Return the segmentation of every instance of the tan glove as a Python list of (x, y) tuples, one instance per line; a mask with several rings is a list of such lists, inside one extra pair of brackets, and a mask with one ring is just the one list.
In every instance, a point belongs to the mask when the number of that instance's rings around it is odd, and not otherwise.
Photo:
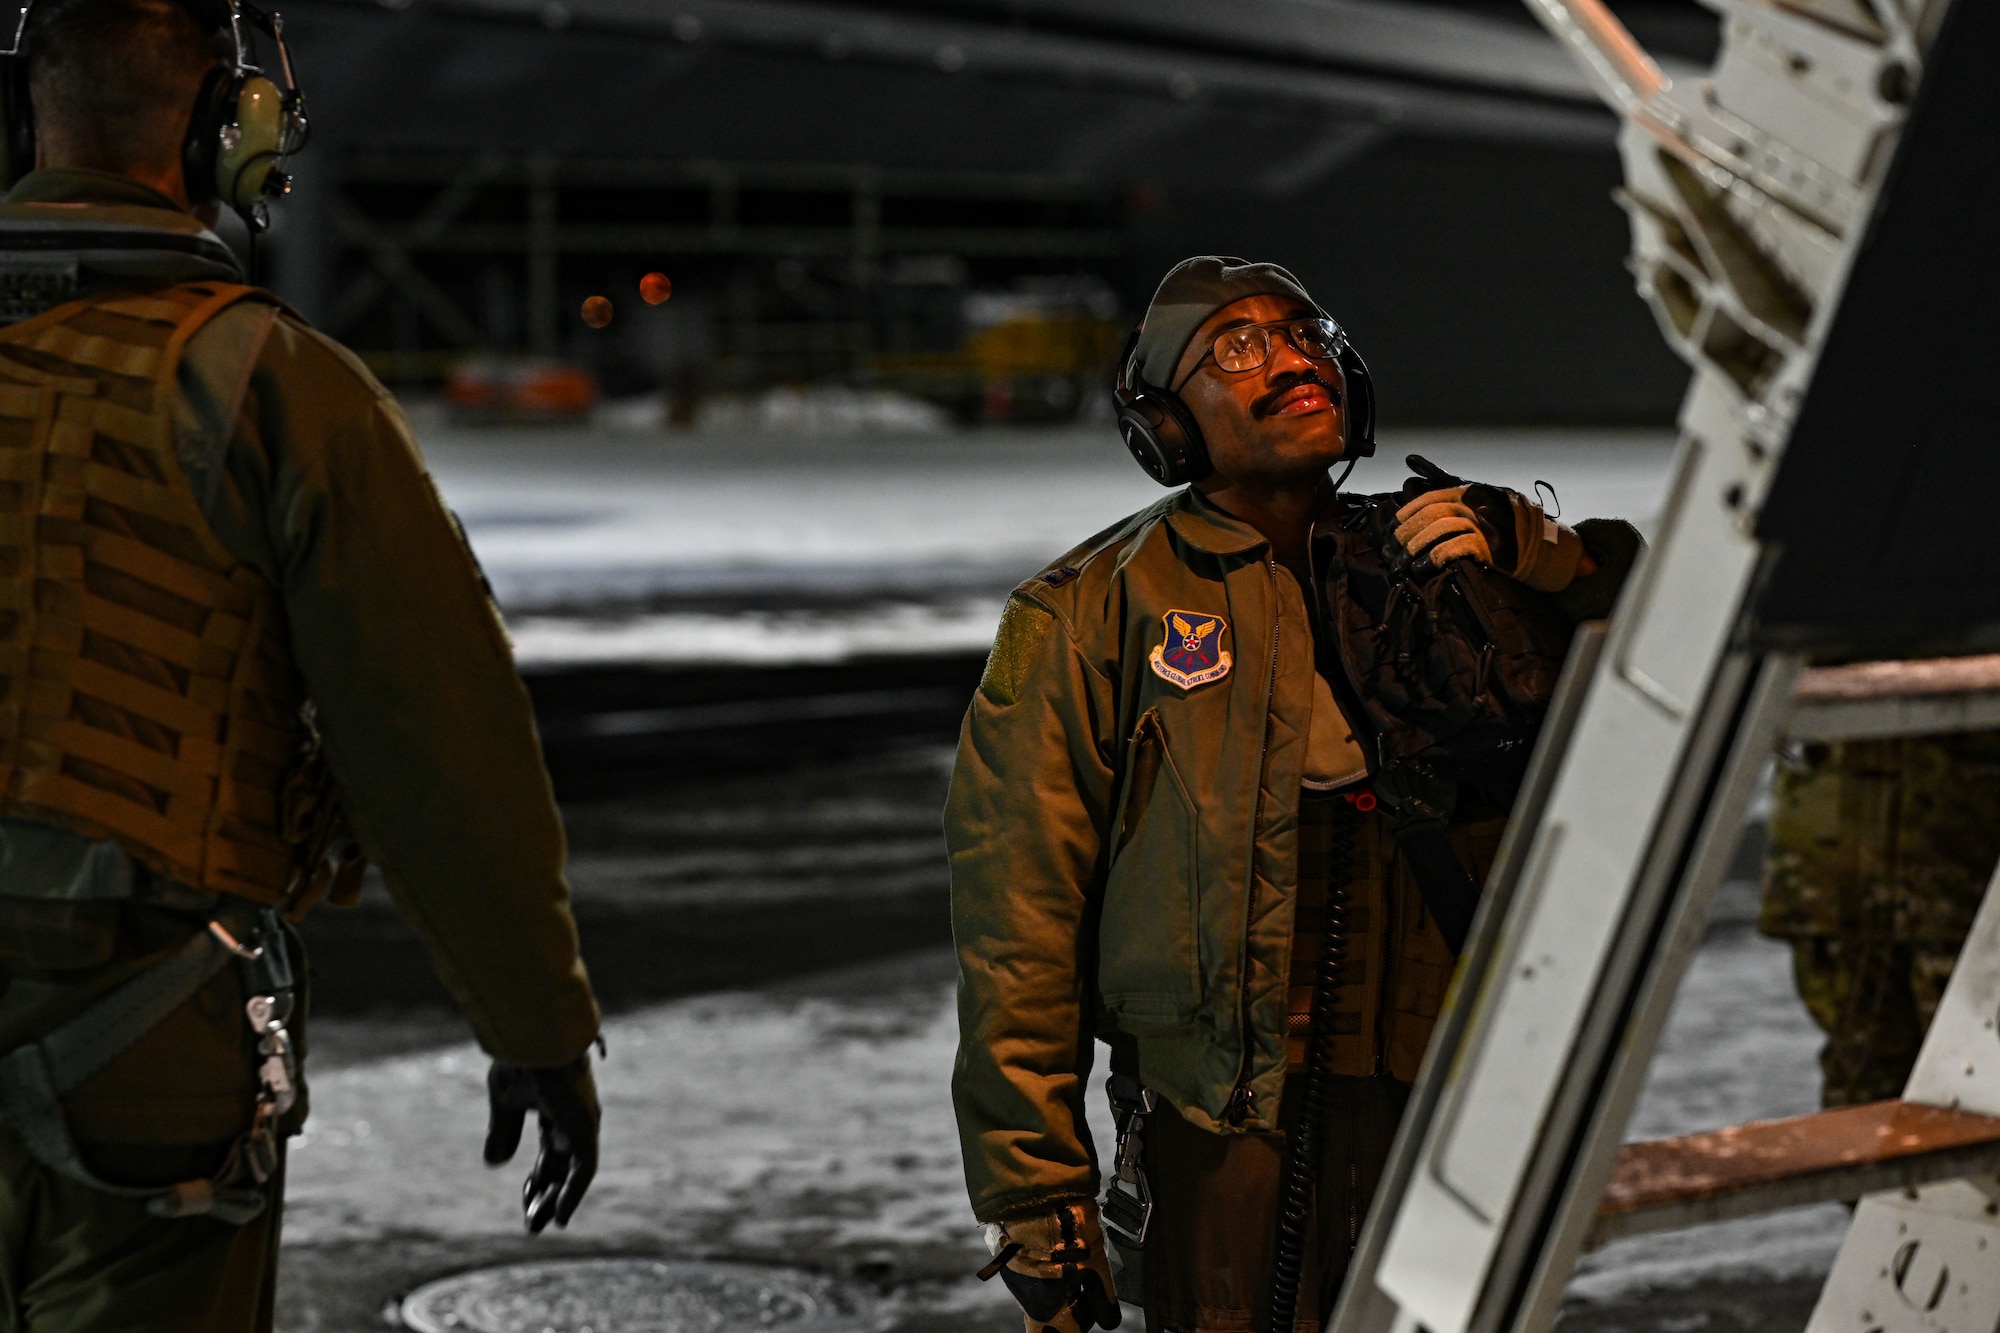
[(1469, 557), (1490, 566), (1495, 562), (1487, 528), (1464, 498), (1472, 486), (1460, 485), (1423, 493), (1397, 510), (1396, 539), (1415, 557), (1428, 557), (1432, 564), (1441, 566), (1453, 558)]
[(987, 1226), (986, 1239), (995, 1260), (978, 1274), (983, 1279), (999, 1275), (1024, 1311), (1026, 1333), (1089, 1333), (1094, 1328), (1116, 1329), (1122, 1320), (1095, 1200), (1062, 1205), (1048, 1212)]
[(1498, 569), (1539, 592), (1558, 592), (1573, 582), (1584, 551), (1577, 533), (1549, 517), (1540, 505), (1515, 491), (1473, 483), (1429, 491), (1404, 504), (1397, 512), (1396, 537), (1413, 556), (1426, 557), (1438, 567), (1455, 558), (1468, 557)]

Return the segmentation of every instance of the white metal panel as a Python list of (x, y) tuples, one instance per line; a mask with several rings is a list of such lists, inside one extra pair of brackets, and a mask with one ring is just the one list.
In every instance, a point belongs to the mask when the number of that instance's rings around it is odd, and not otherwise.
[[(1756, 561), (1757, 548), (1741, 531), (1725, 497), (1749, 477), (1741, 449), (1708, 449), (1690, 437), (1683, 450), (1679, 492), (1618, 623), (1641, 630), (1608, 650), (1572, 737), (1569, 760), (1552, 791), (1520, 892), (1508, 913), (1498, 961), (1475, 998), (1478, 1013), (1466, 1037), (1470, 1059), (1448, 1075), (1443, 1101), (1381, 1262), (1378, 1285), (1434, 1333), (1457, 1333), (1469, 1326), (1505, 1225), (1569, 1067), (1576, 1038), (1597, 999), (1597, 987), (1687, 743), (1694, 705), (1705, 693)], [(1712, 383), (1706, 393), (1726, 397), (1728, 390)]]
[(1913, 1197), (1894, 1192), (1861, 1201), (1806, 1333), (1992, 1333), (2000, 1321), (2000, 1220), (1989, 1192), (1957, 1181), (1924, 1188)]
[(1713, 77), (1714, 96), (1723, 108), (1855, 183), (1863, 180), (1877, 140), (1888, 122), (1874, 96), (1878, 65), (1873, 44), (1856, 43), (1851, 37), (1763, 6), (1747, 7), (1729, 19), (1730, 37)]
[(1702, 697), (1725, 639), (1736, 621), (1735, 608), (1759, 549), (1740, 529), (1738, 514), (1760, 477), (1739, 441), (1743, 432), (1731, 409), (1733, 395), (1713, 376), (1699, 375), (1682, 418), (1686, 433), (1662, 525), (1672, 524), (1671, 540), (1664, 539), (1641, 576), (1641, 586), (1620, 613), (1620, 635), (1610, 647), (1616, 669), (1628, 682), (1676, 718), (1684, 718)]
[(2000, 1011), (2000, 874), (1991, 883), (1904, 1092), (1904, 1099), (2000, 1117)]

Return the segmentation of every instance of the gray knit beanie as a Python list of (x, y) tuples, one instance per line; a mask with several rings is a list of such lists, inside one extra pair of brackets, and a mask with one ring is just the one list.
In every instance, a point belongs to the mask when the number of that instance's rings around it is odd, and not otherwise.
[(1126, 369), (1128, 381), (1136, 377), (1155, 387), (1170, 388), (1169, 380), (1195, 332), (1215, 311), (1247, 296), (1272, 295), (1299, 300), (1324, 318), (1325, 312), (1288, 270), (1275, 264), (1255, 263), (1229, 256), (1196, 256), (1180, 262), (1165, 276), (1146, 311), (1132, 358)]

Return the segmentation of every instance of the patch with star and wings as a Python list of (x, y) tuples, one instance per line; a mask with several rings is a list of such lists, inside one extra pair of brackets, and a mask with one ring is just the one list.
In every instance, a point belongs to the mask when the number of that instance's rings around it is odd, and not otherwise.
[(1221, 648), (1221, 637), (1228, 627), (1223, 618), (1216, 615), (1171, 609), (1164, 616), (1165, 640), (1153, 649), (1150, 658), (1152, 670), (1160, 677), (1184, 689), (1189, 689), (1221, 679), (1229, 673), (1233, 664), (1232, 655)]

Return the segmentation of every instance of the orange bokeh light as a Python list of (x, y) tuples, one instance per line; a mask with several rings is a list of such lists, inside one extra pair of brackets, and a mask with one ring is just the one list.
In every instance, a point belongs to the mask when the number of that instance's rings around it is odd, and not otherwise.
[(668, 300), (672, 293), (672, 282), (665, 274), (658, 272), (647, 273), (640, 281), (639, 290), (642, 297), (648, 305), (658, 305)]
[(613, 303), (602, 295), (588, 297), (582, 304), (581, 315), (585, 323), (595, 329), (603, 329), (612, 322), (614, 311)]

